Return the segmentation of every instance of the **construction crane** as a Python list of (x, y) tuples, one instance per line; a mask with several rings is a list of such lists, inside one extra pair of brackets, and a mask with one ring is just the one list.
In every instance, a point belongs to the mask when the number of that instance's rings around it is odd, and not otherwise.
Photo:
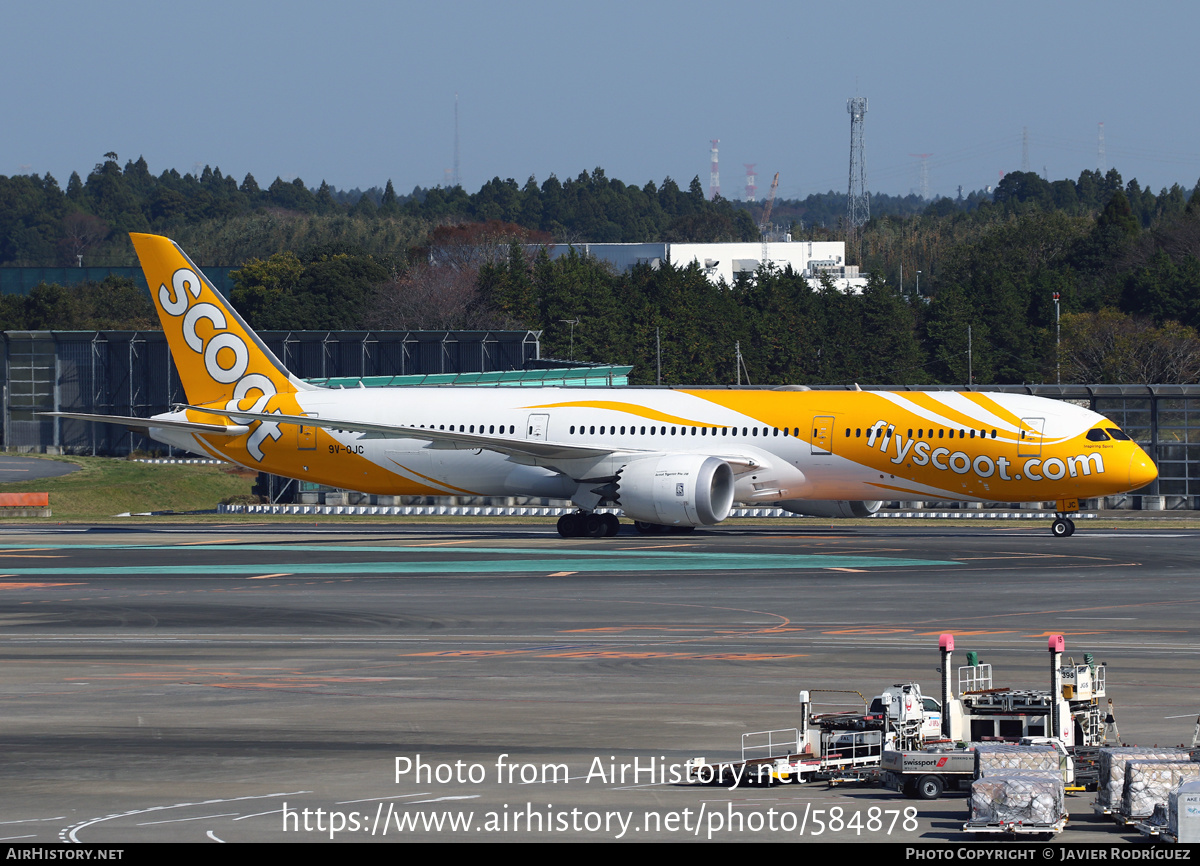
[(775, 172), (760, 224), (760, 233), (762, 241), (762, 249), (761, 264), (764, 268), (768, 262), (769, 251), (768, 244), (770, 225), (770, 219), (779, 179), (779, 173)]

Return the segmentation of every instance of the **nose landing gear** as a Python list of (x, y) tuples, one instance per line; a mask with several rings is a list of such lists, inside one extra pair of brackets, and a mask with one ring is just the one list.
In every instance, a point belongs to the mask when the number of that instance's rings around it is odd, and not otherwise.
[(1062, 538), (1072, 536), (1075, 530), (1075, 523), (1066, 515), (1079, 511), (1079, 499), (1061, 499), (1056, 502), (1056, 517), (1051, 526), (1052, 535), (1057, 538)]
[(1059, 516), (1055, 519), (1051, 526), (1051, 532), (1056, 538), (1069, 537), (1075, 532), (1075, 526), (1072, 520), (1068, 518)]

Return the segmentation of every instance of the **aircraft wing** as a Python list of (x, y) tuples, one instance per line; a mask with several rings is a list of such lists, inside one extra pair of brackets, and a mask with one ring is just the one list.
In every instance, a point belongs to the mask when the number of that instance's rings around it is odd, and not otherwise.
[(187, 406), (186, 408), (211, 414), (226, 416), (238, 421), (262, 421), (361, 433), (372, 438), (399, 438), (425, 440), (437, 447), (467, 450), (486, 449), (507, 455), (545, 459), (589, 459), (607, 456), (618, 451), (622, 453), (657, 453), (643, 449), (614, 449), (539, 440), (528, 440), (406, 426), (333, 419), (324, 417), (300, 416), (273, 413), (267, 414), (239, 411), (217, 410), (200, 406)]
[(197, 422), (163, 419), (60, 412), (43, 412), (38, 414), (45, 417), (53, 417), (107, 423), (138, 430), (146, 430), (150, 428), (171, 429), (211, 435), (239, 436), (249, 432), (249, 426), (237, 424), (209, 424)]

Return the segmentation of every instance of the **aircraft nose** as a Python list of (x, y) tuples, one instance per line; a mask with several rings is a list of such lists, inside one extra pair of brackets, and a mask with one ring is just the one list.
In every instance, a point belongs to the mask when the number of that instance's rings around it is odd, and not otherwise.
[(1130, 490), (1136, 490), (1151, 484), (1158, 476), (1158, 471), (1153, 462), (1141, 448), (1137, 448), (1132, 455), (1129, 468), (1130, 478)]

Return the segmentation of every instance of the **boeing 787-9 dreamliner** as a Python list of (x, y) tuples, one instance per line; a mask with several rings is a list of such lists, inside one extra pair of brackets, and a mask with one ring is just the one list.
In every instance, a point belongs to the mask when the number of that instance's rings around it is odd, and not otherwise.
[(660, 388), (491, 388), (419, 387), (331, 389), (304, 382), (289, 372), (171, 239), (135, 233), (132, 237), (189, 403), (148, 419), (55, 412), (58, 417), (110, 422), (148, 431), (158, 441), (269, 473), (367, 493), (402, 495), (525, 496), (569, 499), (580, 509), (558, 520), (563, 537), (613, 535), (619, 530), (617, 517), (595, 509), (615, 505), (643, 532), (682, 531), (723, 522), (735, 502), (773, 505), (795, 513), (832, 517), (868, 516), (885, 500), (1056, 501), (1053, 535), (1071, 536), (1078, 500), (1137, 490), (1158, 477), (1147, 454), (1109, 419), (1069, 403), (1024, 395), (978, 392), (893, 392)]

